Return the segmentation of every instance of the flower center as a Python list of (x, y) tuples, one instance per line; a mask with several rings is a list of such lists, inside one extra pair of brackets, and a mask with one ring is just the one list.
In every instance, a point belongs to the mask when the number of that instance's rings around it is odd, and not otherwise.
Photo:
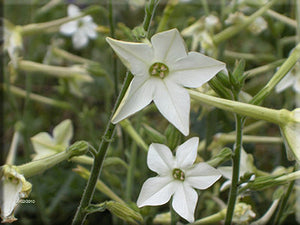
[(173, 175), (174, 179), (182, 181), (186, 180), (185, 179), (185, 175), (183, 171), (177, 168), (176, 167), (173, 171)]
[(149, 73), (151, 76), (155, 76), (159, 77), (163, 79), (164, 78), (168, 75), (169, 71), (169, 69), (164, 63), (156, 62), (155, 63), (151, 65), (149, 69)]

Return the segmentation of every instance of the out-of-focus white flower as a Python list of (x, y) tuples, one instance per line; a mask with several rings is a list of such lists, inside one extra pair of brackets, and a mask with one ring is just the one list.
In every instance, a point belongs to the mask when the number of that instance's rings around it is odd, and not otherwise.
[(295, 65), (286, 75), (277, 85), (275, 88), (276, 92), (279, 93), (285, 90), (290, 87), (293, 87), (293, 89), (296, 93), (300, 94), (300, 62), (298, 61)]
[(70, 145), (70, 142), (73, 136), (73, 126), (71, 120), (68, 119), (63, 121), (59, 124), (53, 129), (53, 136), (49, 135), (48, 133), (44, 132), (39, 133), (31, 138), (32, 143), (36, 154), (34, 157), (34, 160), (40, 159), (63, 151)]
[(210, 15), (206, 17), (203, 17), (188, 27), (183, 30), (182, 30), (181, 34), (185, 37), (192, 37), (192, 47), (191, 47), (193, 51), (197, 50), (198, 46), (200, 45), (201, 52), (209, 52), (213, 51), (214, 47), (215, 47), (212, 38), (213, 33), (221, 27), (221, 22), (220, 24), (219, 18), (213, 15)]
[(21, 29), (19, 26), (15, 26), (8, 21), (6, 20), (4, 20), (4, 50), (7, 51), (10, 58), (12, 62), (14, 67), (17, 67), (17, 62), (19, 55), (20, 52), (23, 48), (22, 38), (21, 33)]
[[(268, 25), (264, 18), (260, 16), (261, 17), (257, 17), (247, 28), (249, 31), (256, 35), (267, 29)], [(233, 25), (242, 24), (246, 19), (247, 21), (248, 16), (245, 15), (241, 12), (236, 12), (232, 14), (229, 14), (228, 18), (225, 20), (225, 24), (228, 25)]]
[(185, 48), (184, 42), (177, 29), (174, 29), (156, 34), (151, 38), (151, 44), (126, 42), (108, 38), (107, 41), (125, 65), (132, 73), (134, 77), (124, 98), (116, 112), (112, 120), (113, 123), (117, 123), (148, 105), (153, 100), (158, 109), (164, 117), (185, 135), (189, 135), (190, 98), (187, 91), (184, 87), (196, 88), (209, 81), (216, 73), (225, 68), (225, 64), (219, 61), (196, 52), (187, 52)]
[[(245, 152), (246, 151), (242, 148), (241, 152), (240, 167), (240, 177), (243, 177), (246, 173), (250, 173), (253, 172), (253, 158)], [(231, 184), (232, 176), (232, 166), (222, 166), (217, 168), (222, 174), (224, 177), (228, 179), (228, 181), (224, 182), (220, 188), (221, 191), (223, 191), (228, 188)]]
[(252, 206), (245, 203), (240, 202), (235, 206), (233, 219), (232, 220), (235, 224), (244, 225), (245, 225), (249, 224), (250, 220), (252, 220), (256, 215), (252, 210)]
[[(74, 48), (79, 49), (85, 47), (88, 43), (89, 38), (94, 40), (97, 36), (97, 34), (96, 30), (97, 26), (93, 21), (92, 17), (88, 15), (81, 18), (77, 20), (71, 21), (62, 25), (60, 28), (60, 32), (65, 35), (68, 36), (72, 36), (72, 42), (74, 46)], [(75, 17), (81, 14), (80, 9), (76, 6), (72, 4), (68, 6), (68, 16), (71, 17)]]
[(0, 191), (1, 195), (0, 202), (0, 216), (2, 219), (2, 223), (6, 223), (6, 222), (10, 223), (16, 220), (14, 216), (14, 211), (18, 204), (20, 199), (27, 197), (31, 191), (32, 185), (28, 182), (26, 180), (23, 175), (19, 174), (16, 170), (14, 166), (6, 165), (0, 167)]
[(179, 215), (190, 222), (194, 222), (194, 213), (198, 197), (197, 193), (194, 188), (202, 190), (206, 189), (213, 185), (221, 176), (218, 170), (217, 170), (206, 163), (200, 163), (194, 164), (197, 154), (197, 147), (199, 142), (199, 138), (191, 138), (177, 148), (176, 153), (176, 157), (174, 157), (171, 151), (167, 146), (160, 144), (151, 144), (149, 148), (147, 162), (149, 168), (154, 172), (158, 173), (158, 177), (153, 177), (146, 180), (142, 187), (140, 194), (137, 201), (137, 206), (142, 207), (148, 205), (160, 205), (164, 204), (170, 200), (173, 195), (172, 206)]

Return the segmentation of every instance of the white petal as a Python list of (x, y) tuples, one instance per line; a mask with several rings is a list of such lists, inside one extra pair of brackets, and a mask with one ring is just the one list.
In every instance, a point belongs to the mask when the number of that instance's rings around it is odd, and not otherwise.
[(192, 222), (194, 222), (194, 213), (196, 205), (198, 198), (197, 192), (191, 187), (190, 186), (185, 184), (185, 182), (181, 182), (174, 194), (172, 204), (172, 206), (177, 213), (182, 217), (191, 223)]
[(279, 93), (283, 91), (294, 84), (295, 80), (295, 78), (291, 72), (290, 70), (283, 79), (276, 85), (275, 90), (278, 94)]
[(93, 20), (93, 19), (90, 15), (86, 15), (88, 16), (85, 16), (82, 18), (81, 19), (84, 24), (88, 24), (92, 22)]
[(189, 183), (192, 187), (196, 188), (201, 190), (206, 189), (213, 185), (221, 176), (221, 173), (216, 169), (212, 167), (206, 163), (199, 163), (194, 166), (194, 167), (184, 173), (186, 177), (185, 182)]
[(88, 43), (88, 38), (86, 34), (81, 30), (83, 29), (78, 29), (76, 33), (73, 35), (72, 40), (73, 44), (75, 49), (79, 49), (87, 45)]
[(227, 189), (231, 186), (231, 180), (229, 180), (225, 181), (220, 187), (220, 190), (221, 192), (226, 190)]
[(81, 14), (79, 7), (75, 6), (77, 5), (71, 4), (68, 6), (67, 12), (68, 10), (68, 15), (69, 17), (73, 17), (77, 16)]
[(73, 126), (71, 120), (68, 119), (63, 121), (59, 124), (53, 129), (53, 137), (56, 142), (56, 144), (59, 144), (67, 147), (68, 146), (69, 146), (71, 138), (73, 137)]
[(176, 61), (174, 65), (170, 70), (171, 70), (170, 74), (170, 78), (179, 84), (188, 87), (194, 88), (202, 86), (203, 84), (207, 82), (212, 78), (220, 71), (225, 68), (225, 64), (219, 61), (196, 52), (190, 52), (187, 57), (182, 58)]
[(192, 166), (195, 160), (196, 160), (198, 143), (199, 143), (199, 138), (195, 137), (193, 138), (191, 138), (179, 146), (178, 147), (176, 151), (176, 159), (178, 168), (184, 168)]
[(2, 178), (0, 181), (0, 191), (1, 195), (0, 204), (0, 214), (4, 219), (7, 217), (13, 216), (13, 211), (17, 205), (19, 200), (20, 200), (20, 195), (22, 188), (22, 181), (15, 178), (12, 178), (16, 180), (13, 182), (9, 181), (8, 179)]
[(184, 41), (181, 36), (177, 29), (173, 29), (159, 33), (156, 34), (152, 36), (151, 41), (152, 44), (154, 49), (155, 59), (158, 61), (167, 63), (168, 65), (173, 63), (179, 58), (187, 56), (187, 54)]
[(160, 205), (164, 204), (169, 201), (169, 200), (177, 188), (178, 184), (178, 183), (174, 181), (172, 177), (154, 177), (146, 180), (146, 181), (143, 185), (137, 201), (137, 205), (138, 207), (142, 207), (148, 205)]
[(160, 175), (172, 175), (172, 173), (174, 162), (174, 157), (172, 154), (171, 150), (166, 146), (162, 144), (154, 143), (150, 145), (147, 158), (147, 164), (149, 168), (150, 169)]
[(172, 82), (165, 78), (162, 82), (158, 83), (156, 89), (154, 97), (154, 101), (158, 109), (164, 117), (186, 136), (189, 134), (189, 130), (190, 98), (188, 92), (182, 87)]
[(153, 58), (153, 50), (149, 45), (142, 43), (135, 43), (120, 41), (114, 39), (107, 37), (109, 38), (106, 38), (107, 41), (116, 53), (120, 58), (123, 63), (132, 73), (133, 74), (139, 76), (144, 76), (149, 74), (149, 68)]
[(232, 166), (220, 166), (222, 167), (218, 167), (219, 173), (220, 171), (222, 175), (226, 178), (231, 180), (232, 178)]
[(37, 154), (34, 158), (35, 160), (38, 159), (43, 158), (56, 153), (55, 149), (55, 145), (56, 145), (55, 141), (49, 134), (45, 132), (41, 132), (31, 138), (32, 143), (35, 151)]
[(75, 33), (78, 28), (78, 22), (76, 21), (70, 21), (70, 22), (63, 24), (60, 28), (60, 32), (65, 35), (68, 36), (70, 36)]
[(97, 25), (93, 23), (89, 24), (86, 24), (84, 27), (84, 29), (89, 38), (94, 39), (97, 37), (97, 33), (96, 31)]
[(149, 76), (148, 78), (142, 77), (134, 77), (128, 89), (126, 94), (112, 119), (112, 123), (117, 123), (122, 120), (126, 118), (145, 107), (152, 101), (155, 88), (155, 82), (156, 84), (158, 79), (151, 79)]

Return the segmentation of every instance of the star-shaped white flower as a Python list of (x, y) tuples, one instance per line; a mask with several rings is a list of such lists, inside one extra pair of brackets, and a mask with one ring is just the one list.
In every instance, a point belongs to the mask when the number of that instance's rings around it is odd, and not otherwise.
[[(94, 40), (97, 36), (97, 34), (96, 30), (97, 26), (93, 21), (92, 17), (88, 15), (89, 16), (84, 16), (84, 17), (77, 20), (71, 21), (62, 25), (60, 28), (60, 32), (65, 35), (68, 36), (72, 36), (72, 42), (75, 48), (78, 49), (85, 47), (88, 43), (89, 38)], [(71, 17), (75, 17), (81, 14), (80, 9), (76, 6), (72, 4), (71, 3), (68, 7), (68, 16)]]
[(150, 145), (147, 160), (148, 167), (154, 172), (159, 173), (157, 177), (148, 178), (143, 185), (137, 201), (138, 208), (148, 205), (160, 205), (164, 204), (170, 200), (173, 195), (172, 206), (179, 215), (190, 222), (194, 222), (194, 213), (198, 197), (197, 193), (193, 188), (203, 190), (208, 188), (216, 182), (221, 176), (220, 172), (216, 169), (205, 163), (200, 163), (193, 165), (196, 159), (199, 139), (194, 137), (188, 140), (177, 148), (176, 153), (176, 157), (173, 156), (171, 151), (166, 145), (154, 143)]
[(122, 61), (132, 73), (134, 77), (123, 101), (113, 117), (112, 122), (117, 123), (148, 105), (153, 100), (158, 109), (164, 117), (185, 135), (189, 134), (190, 97), (187, 91), (184, 87), (194, 88), (199, 87), (211, 79), (216, 73), (225, 68), (225, 64), (216, 60), (196, 52), (187, 52), (185, 48), (184, 42), (177, 29), (174, 29), (154, 35), (151, 39), (151, 44), (126, 42), (108, 38), (107, 41)]
[(37, 134), (31, 138), (32, 143), (36, 154), (34, 157), (34, 160), (40, 159), (57, 153), (65, 150), (70, 144), (70, 142), (73, 136), (73, 126), (71, 120), (68, 119), (63, 121), (59, 124), (53, 129), (53, 137), (49, 134), (45, 132), (42, 132)]

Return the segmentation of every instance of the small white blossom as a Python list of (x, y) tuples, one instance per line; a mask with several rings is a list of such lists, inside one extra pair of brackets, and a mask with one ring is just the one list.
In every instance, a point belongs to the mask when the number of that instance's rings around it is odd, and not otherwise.
[(155, 143), (150, 145), (147, 160), (147, 164), (150, 169), (158, 174), (158, 176), (150, 178), (144, 183), (137, 201), (138, 208), (148, 205), (152, 205), (152, 206), (164, 204), (170, 200), (171, 196), (173, 196), (172, 201), (172, 206), (179, 215), (190, 222), (194, 222), (194, 213), (198, 197), (197, 192), (193, 189), (196, 188), (202, 190), (206, 189), (213, 185), (221, 176), (220, 172), (206, 163), (200, 163), (194, 164), (197, 154), (197, 148), (199, 139), (194, 137), (188, 140), (177, 148), (175, 158), (170, 149), (164, 145)]
[(6, 222), (10, 223), (16, 220), (14, 216), (14, 211), (18, 204), (20, 199), (28, 196), (31, 190), (32, 185), (25, 180), (24, 176), (20, 174), (15, 170), (14, 166), (5, 165), (0, 168), (0, 191), (1, 195), (0, 202), (0, 216), (2, 219), (2, 223), (6, 223)]
[(211, 79), (216, 73), (225, 68), (225, 64), (216, 60), (196, 52), (187, 52), (185, 48), (184, 42), (177, 29), (174, 29), (154, 35), (151, 39), (152, 45), (141, 43), (135, 43), (120, 41), (107, 37), (107, 41), (122, 61), (128, 68), (134, 76), (126, 95), (111, 122), (117, 123), (148, 105), (153, 100), (158, 109), (164, 117), (185, 135), (189, 135), (190, 97), (187, 90), (184, 87), (194, 88), (199, 87)]
[(71, 120), (68, 119), (63, 121), (59, 124), (53, 129), (53, 137), (47, 133), (43, 132), (39, 133), (31, 138), (32, 143), (36, 154), (34, 157), (34, 160), (40, 159), (57, 153), (65, 150), (70, 144), (70, 142), (73, 136), (73, 126)]
[[(84, 17), (77, 20), (71, 21), (62, 25), (60, 28), (60, 32), (65, 35), (68, 36), (72, 36), (72, 42), (74, 46), (74, 48), (79, 49), (85, 47), (88, 43), (89, 38), (94, 40), (97, 36), (97, 34), (96, 30), (97, 26), (93, 21), (92, 17), (88, 15), (89, 16), (84, 16)], [(68, 6), (68, 16), (71, 17), (75, 17), (80, 15), (81, 14), (80, 9), (76, 6), (72, 4)]]

